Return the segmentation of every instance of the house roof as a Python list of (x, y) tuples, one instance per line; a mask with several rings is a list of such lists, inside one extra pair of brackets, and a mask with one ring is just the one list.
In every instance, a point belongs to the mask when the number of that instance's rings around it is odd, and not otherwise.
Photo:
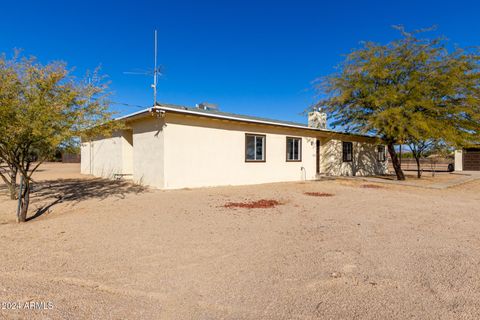
[(215, 110), (206, 110), (194, 107), (189, 107), (170, 104), (157, 104), (156, 106), (115, 119), (118, 120), (123, 120), (140, 117), (145, 114), (147, 114), (156, 110), (201, 116), (220, 119), (239, 121), (262, 124), (279, 126), (293, 128), (330, 133), (375, 138), (374, 136), (347, 133), (326, 129), (312, 128), (305, 124), (296, 122), (271, 119), (267, 118), (243, 115)]

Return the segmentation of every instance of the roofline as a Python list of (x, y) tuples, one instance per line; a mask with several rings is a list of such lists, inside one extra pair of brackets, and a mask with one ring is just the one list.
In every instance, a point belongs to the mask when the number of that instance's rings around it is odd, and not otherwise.
[(332, 134), (337, 134), (353, 136), (376, 139), (380, 139), (379, 137), (366, 135), (356, 134), (316, 128), (305, 126), (285, 123), (273, 121), (254, 119), (247, 118), (240, 116), (230, 116), (218, 114), (199, 112), (189, 109), (183, 109), (173, 108), (166, 106), (156, 106), (150, 109), (152, 111), (155, 109), (160, 110), (181, 113), (196, 115), (206, 117), (216, 118), (228, 120), (238, 121), (270, 125), (286, 127), (313, 131), (318, 132), (322, 132)]
[(379, 137), (366, 135), (335, 131), (326, 129), (315, 128), (302, 125), (298, 125), (287, 123), (283, 123), (279, 121), (273, 121), (247, 118), (240, 115), (236, 116), (201, 112), (193, 110), (189, 108), (183, 107), (186, 109), (179, 109), (182, 107), (171, 107), (163, 105), (158, 105), (152, 107), (141, 110), (115, 119), (116, 120), (125, 120), (143, 115), (144, 114), (152, 112), (155, 110), (166, 111), (177, 113), (194, 115), (202, 117), (213, 118), (235, 121), (268, 125), (292, 128), (297, 129), (319, 132), (330, 134), (335, 134), (360, 137), (374, 139), (380, 139)]
[(146, 113), (151, 112), (153, 108), (152, 107), (150, 108), (144, 109), (136, 112), (119, 117), (114, 119), (115, 121), (118, 120), (123, 120), (140, 115), (144, 113)]

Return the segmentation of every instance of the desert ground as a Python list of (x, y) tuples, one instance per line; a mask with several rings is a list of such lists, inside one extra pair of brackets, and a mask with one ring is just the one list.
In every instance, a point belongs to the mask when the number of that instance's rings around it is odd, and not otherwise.
[[(122, 181), (111, 181), (78, 175), (79, 166), (75, 164), (45, 164), (37, 175), (30, 212), (31, 220), (23, 224), (15, 223), (15, 202), (0, 194), (0, 319), (364, 319), (480, 319), (480, 180), (443, 190), (437, 190), (388, 184), (374, 184), (359, 180), (340, 180), (162, 191), (149, 189)], [(280, 205), (260, 209), (225, 207), (228, 203), (262, 200), (276, 200)], [(13, 302), (48, 302), (52, 308), (11, 310)], [(317, 192), (324, 196), (310, 196), (305, 192)]]

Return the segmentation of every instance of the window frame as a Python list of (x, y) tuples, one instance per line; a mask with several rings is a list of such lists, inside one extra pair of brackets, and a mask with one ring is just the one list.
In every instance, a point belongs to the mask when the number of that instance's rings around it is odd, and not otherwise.
[[(246, 133), (245, 134), (245, 151), (244, 149), (245, 155), (245, 162), (252, 163), (262, 163), (266, 162), (266, 135), (262, 134)], [(247, 148), (248, 148), (247, 143), (248, 137), (255, 137), (255, 158), (256, 156), (256, 137), (260, 137), (263, 138), (263, 149), (262, 147), (263, 155), (262, 160), (256, 160), (248, 159)]]
[[(347, 141), (342, 141), (342, 162), (353, 162), (353, 142)], [(351, 146), (350, 149), (350, 159), (347, 159), (346, 155), (349, 154), (345, 152), (346, 148), (344, 147), (347, 145)]]
[[(377, 145), (376, 151), (377, 159), (378, 162), (385, 162), (387, 160), (386, 149), (385, 145)], [(379, 156), (380, 154), (380, 148), (382, 148), (382, 158), (381, 160)]]
[[(302, 138), (300, 137), (287, 136), (286, 139), (286, 162), (301, 162), (302, 160)], [(296, 140), (300, 141), (299, 142), (298, 147), (299, 150), (298, 155), (298, 159), (290, 159), (288, 158), (289, 154), (288, 149), (288, 145), (289, 139)]]

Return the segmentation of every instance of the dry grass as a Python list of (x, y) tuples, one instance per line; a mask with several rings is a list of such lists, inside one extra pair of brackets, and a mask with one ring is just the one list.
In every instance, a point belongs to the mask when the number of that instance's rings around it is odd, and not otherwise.
[(362, 188), (377, 189), (381, 189), (385, 187), (379, 185), (373, 184), (365, 184), (361, 185)]
[(321, 192), (304, 192), (305, 195), (317, 197), (331, 197), (335, 195), (331, 193)]
[(229, 202), (224, 205), (225, 208), (241, 208), (256, 209), (260, 209), (272, 208), (281, 204), (280, 202), (276, 200), (266, 199), (262, 199), (260, 200), (248, 202)]

